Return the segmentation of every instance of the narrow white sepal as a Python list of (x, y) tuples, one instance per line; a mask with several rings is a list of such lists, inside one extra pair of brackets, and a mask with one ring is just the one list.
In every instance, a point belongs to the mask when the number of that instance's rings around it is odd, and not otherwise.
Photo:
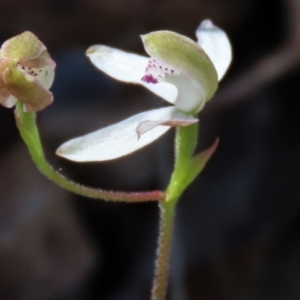
[(232, 51), (230, 42), (226, 34), (223, 30), (216, 26), (209, 20), (204, 20), (197, 29), (196, 34), (198, 39), (198, 43), (206, 53), (209, 57), (213, 63), (216, 69), (218, 76), (219, 81), (222, 79), (228, 68), (231, 62), (232, 58)]
[(166, 107), (140, 113), (113, 125), (104, 128), (81, 137), (75, 138), (62, 144), (57, 150), (57, 155), (73, 161), (82, 162), (103, 161), (115, 159), (127, 155), (144, 147), (157, 139), (167, 131), (171, 127), (167, 126), (158, 126), (144, 134), (138, 139), (136, 129), (140, 123), (149, 120), (157, 121), (171, 119), (179, 111), (174, 107)]
[(149, 58), (135, 54), (130, 53), (109, 47), (102, 45), (96, 45), (91, 47), (87, 50), (86, 54), (94, 65), (99, 69), (104, 72), (108, 75), (120, 81), (129, 83), (133, 83), (142, 85), (154, 93), (170, 103), (174, 104), (175, 100), (177, 96), (177, 88), (173, 85), (169, 83), (161, 82), (154, 84), (145, 83), (141, 80), (145, 73), (146, 68), (148, 64)]

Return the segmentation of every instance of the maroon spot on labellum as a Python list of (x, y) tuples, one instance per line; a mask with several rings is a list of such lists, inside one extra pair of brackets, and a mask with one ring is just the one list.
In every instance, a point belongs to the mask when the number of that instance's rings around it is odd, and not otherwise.
[(142, 81), (147, 83), (151, 83), (155, 84), (158, 83), (158, 80), (154, 78), (151, 74), (147, 75), (146, 75), (141, 78)]

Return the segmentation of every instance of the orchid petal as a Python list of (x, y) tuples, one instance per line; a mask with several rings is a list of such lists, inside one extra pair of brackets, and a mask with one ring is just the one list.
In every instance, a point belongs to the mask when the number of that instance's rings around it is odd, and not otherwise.
[(232, 58), (232, 51), (230, 42), (226, 34), (223, 30), (216, 26), (209, 20), (204, 20), (200, 25), (196, 31), (196, 35), (198, 39), (198, 44), (202, 47), (213, 63), (216, 69), (218, 76), (219, 81), (222, 79), (228, 68), (231, 62)]
[(206, 93), (203, 85), (198, 81), (184, 73), (180, 73), (179, 75), (172, 75), (163, 80), (165, 80), (177, 86), (178, 90), (178, 95), (176, 99), (175, 106), (176, 107), (184, 112), (190, 113), (192, 112), (196, 113), (200, 112), (203, 108), (205, 104), (209, 99)]
[(175, 127), (183, 127), (191, 125), (196, 123), (199, 122), (199, 119), (193, 117), (193, 115), (189, 114), (185, 114), (185, 113), (178, 110), (176, 114), (169, 119), (153, 121), (154, 120), (149, 120), (141, 122), (137, 127), (136, 130), (139, 139), (143, 134), (144, 134), (149, 131), (154, 129), (156, 127), (161, 125)]
[[(51, 59), (47, 51), (45, 51), (45, 55), (44, 54), (42, 54), (40, 58), (35, 60), (29, 61), (25, 63), (19, 64), (18, 63), (16, 67), (20, 70), (22, 70), (26, 72), (37, 80), (44, 88), (48, 90), (52, 85), (54, 78), (55, 73), (54, 71), (56, 66), (55, 62)], [(44, 55), (48, 57), (44, 60)]]
[(3, 99), (3, 98), (0, 97), (0, 103), (4, 106), (8, 108), (10, 108), (14, 106), (17, 102), (17, 100), (14, 96), (10, 95), (8, 97)]
[(177, 88), (173, 85), (169, 83), (161, 82), (155, 84), (151, 84), (145, 83), (141, 80), (145, 72), (149, 59), (146, 57), (126, 52), (120, 50), (105, 46), (101, 45), (96, 45), (89, 48), (86, 53), (90, 60), (96, 67), (110, 76), (120, 81), (131, 83), (139, 84), (144, 86), (151, 91), (157, 95), (164, 99), (170, 103), (174, 104), (175, 100), (177, 96)]
[(44, 50), (40, 55), (40, 56), (34, 59), (26, 61), (21, 63), (21, 65), (25, 66), (28, 68), (41, 68), (53, 65), (55, 66), (56, 64), (52, 58), (47, 50)]
[(1, 56), (10, 59), (16, 62), (22, 62), (38, 58), (41, 54), (46, 48), (42, 42), (32, 33), (28, 31), (25, 32), (10, 39), (3, 43), (1, 50)]
[(173, 107), (166, 107), (140, 113), (133, 116), (120, 122), (91, 133), (81, 137), (75, 138), (61, 145), (57, 150), (56, 154), (70, 160), (80, 162), (101, 161), (112, 160), (124, 156), (140, 149), (157, 139), (167, 131), (171, 127), (167, 126), (159, 126), (143, 134), (139, 140), (137, 134), (136, 129), (140, 123), (149, 120), (153, 120), (155, 121), (171, 119), (179, 111)]
[(40, 70), (35, 77), (37, 81), (39, 81), (42, 86), (46, 89), (48, 90), (51, 87), (54, 80), (55, 72), (54, 73), (55, 65), (50, 65), (40, 69)]
[(41, 85), (39, 81), (25, 71), (17, 68), (6, 68), (2, 74), (4, 83), (10, 94), (19, 100), (24, 104), (24, 110), (29, 112), (30, 111), (37, 111), (41, 110), (53, 102), (53, 94), (47, 90)]
[(5, 107), (10, 108), (14, 106), (16, 104), (17, 100), (14, 96), (10, 95), (9, 91), (6, 88), (2, 89), (0, 87), (0, 104), (4, 106)]

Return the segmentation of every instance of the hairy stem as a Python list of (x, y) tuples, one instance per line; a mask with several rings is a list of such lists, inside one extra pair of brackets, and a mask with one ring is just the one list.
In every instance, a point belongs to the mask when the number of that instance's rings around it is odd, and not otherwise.
[(157, 253), (156, 261), (155, 266), (155, 275), (152, 290), (152, 300), (164, 300), (166, 295), (167, 289), (168, 274), (169, 268), (169, 264), (171, 249), (172, 239), (174, 223), (175, 210), (176, 202), (162, 202), (159, 204), (160, 214), (160, 218), (159, 233)]
[(171, 179), (166, 192), (166, 201), (159, 203), (160, 213), (160, 220), (158, 244), (156, 255), (155, 272), (151, 296), (151, 300), (164, 300), (167, 292), (169, 267), (173, 231), (176, 205), (179, 198), (184, 191), (191, 182), (186, 179), (188, 171), (197, 140), (198, 126), (197, 124), (186, 127), (178, 127), (176, 132), (175, 149), (175, 164)]

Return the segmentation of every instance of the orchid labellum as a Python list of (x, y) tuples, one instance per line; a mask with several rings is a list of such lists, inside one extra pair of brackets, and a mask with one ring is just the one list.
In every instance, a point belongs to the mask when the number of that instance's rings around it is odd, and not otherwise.
[(201, 23), (196, 32), (198, 43), (186, 37), (170, 31), (158, 31), (141, 36), (146, 51), (150, 57), (145, 57), (100, 45), (90, 47), (87, 51), (87, 55), (96, 67), (110, 76), (120, 81), (142, 85), (171, 104), (172, 106), (142, 112), (118, 123), (80, 137), (72, 139), (59, 147), (57, 154), (70, 160), (81, 162), (110, 160), (127, 155), (147, 145), (157, 139), (172, 127), (177, 126), (188, 126), (198, 121), (197, 115), (203, 108), (206, 102), (212, 98), (218, 86), (218, 81), (222, 79), (231, 61), (231, 46), (226, 34), (209, 20), (205, 20)]

